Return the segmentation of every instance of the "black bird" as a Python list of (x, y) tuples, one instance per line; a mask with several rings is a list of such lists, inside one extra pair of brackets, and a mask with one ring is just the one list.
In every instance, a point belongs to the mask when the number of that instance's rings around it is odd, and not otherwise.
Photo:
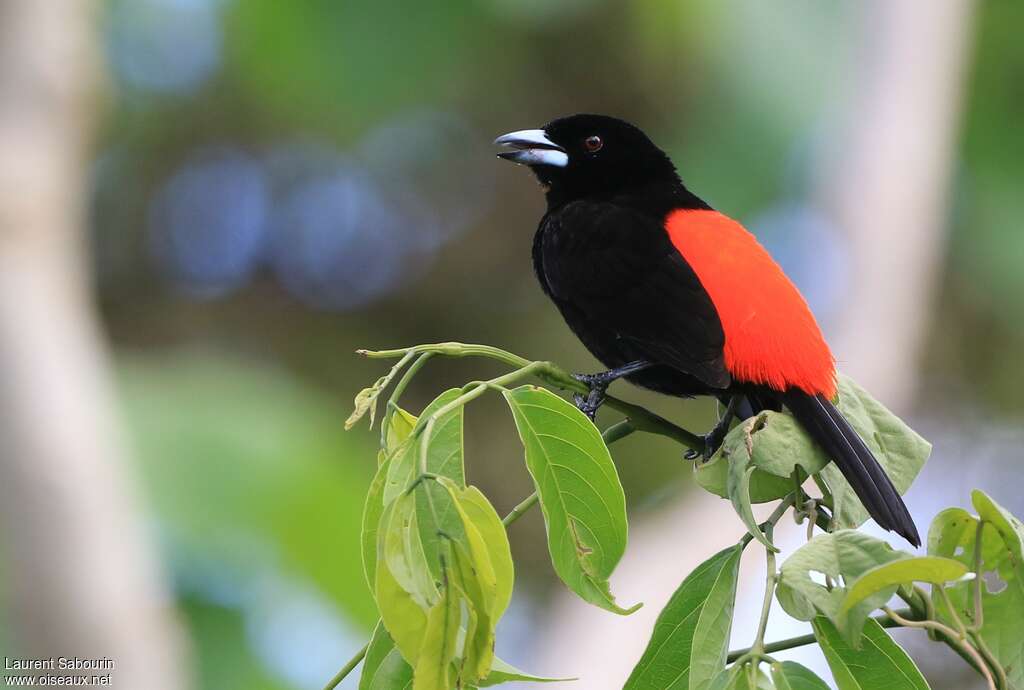
[(543, 291), (551, 298), (574, 333), (609, 371), (577, 377), (589, 385), (590, 394), (576, 397), (578, 407), (593, 418), (610, 383), (619, 378), (661, 393), (681, 397), (712, 395), (727, 404), (725, 415), (706, 437), (706, 458), (719, 446), (734, 416), (745, 418), (762, 410), (786, 407), (835, 462), (877, 524), (919, 546), (920, 537), (905, 504), (870, 450), (832, 403), (836, 395), (835, 361), (816, 321), (801, 294), (751, 233), (736, 221), (716, 211), (684, 186), (668, 156), (634, 125), (608, 116), (581, 114), (552, 121), (540, 129), (516, 131), (494, 141), (510, 149), (498, 156), (530, 167), (546, 191), (547, 208), (533, 240), (533, 265)]

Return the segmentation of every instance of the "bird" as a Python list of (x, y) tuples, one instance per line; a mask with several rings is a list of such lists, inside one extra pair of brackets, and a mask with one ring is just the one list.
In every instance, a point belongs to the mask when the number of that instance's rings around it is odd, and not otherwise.
[(553, 120), (539, 129), (518, 130), (496, 138), (500, 158), (529, 167), (545, 193), (547, 206), (532, 240), (532, 264), (541, 288), (558, 309), (571, 331), (608, 370), (573, 376), (588, 386), (588, 393), (574, 396), (575, 404), (593, 420), (609, 385), (618, 378), (665, 395), (680, 397), (713, 396), (726, 405), (724, 415), (705, 436), (705, 460), (720, 446), (734, 419), (744, 419), (766, 410), (787, 410), (838, 467), (876, 523), (919, 547), (921, 539), (904, 501), (866, 444), (836, 407), (837, 373), (834, 357), (806, 300), (758, 240), (739, 222), (713, 208), (684, 185), (671, 159), (636, 125), (607, 115), (577, 114)]

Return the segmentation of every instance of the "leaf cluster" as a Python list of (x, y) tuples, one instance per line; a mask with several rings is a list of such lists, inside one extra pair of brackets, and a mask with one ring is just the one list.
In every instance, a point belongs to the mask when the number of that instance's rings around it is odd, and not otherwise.
[[(624, 493), (608, 445), (638, 429), (664, 435), (697, 449), (701, 438), (635, 406), (615, 400), (614, 407), (629, 416), (601, 433), (590, 419), (552, 391), (524, 382), (535, 377), (563, 390), (579, 390), (579, 383), (550, 362), (531, 362), (488, 346), (442, 343), (365, 355), (400, 359), (390, 372), (359, 394), (349, 427), (366, 414), (373, 418), (380, 395), (405, 371), (389, 398), (382, 422), (378, 469), (365, 503), (362, 536), (363, 567), (381, 618), (369, 644), (327, 687), (331, 688), (366, 655), (359, 690), (441, 690), (490, 686), (510, 680), (551, 681), (514, 668), (494, 656), (495, 628), (511, 599), (515, 575), (506, 527), (537, 503), (543, 513), (552, 568), (568, 589), (588, 603), (625, 616), (640, 606), (620, 607), (608, 582), (628, 543)], [(929, 686), (913, 661), (885, 630), (892, 627), (921, 628), (936, 642), (949, 645), (983, 676), (992, 690), (1024, 689), (1024, 526), (982, 491), (973, 492), (974, 515), (956, 507), (941, 512), (930, 526), (926, 556), (908, 553), (855, 529), (869, 517), (847, 481), (787, 413), (765, 412), (734, 426), (713, 458), (693, 468), (699, 485), (731, 501), (746, 531), (735, 544), (718, 552), (687, 575), (658, 617), (649, 642), (624, 687), (628, 690), (817, 690), (830, 687), (806, 667), (771, 657), (775, 651), (817, 643), (840, 690), (918, 690)], [(486, 497), (466, 481), (463, 435), (465, 406), (490, 391), (504, 396), (516, 425), (536, 491), (502, 521)], [(930, 454), (930, 445), (850, 379), (840, 375), (837, 406), (871, 448), (901, 494), (907, 490)], [(417, 416), (399, 407), (399, 397), (417, 371), (433, 356), (489, 356), (513, 367), (508, 374), (443, 392)], [(748, 649), (729, 651), (740, 561), (752, 542), (762, 545), (768, 569), (760, 622)], [(807, 524), (807, 542), (781, 560), (772, 540), (774, 525), (789, 512)], [(766, 642), (767, 615), (776, 601), (791, 617), (810, 623), (810, 634), (789, 640)], [(751, 504), (777, 501), (770, 518), (758, 524)], [(907, 607), (894, 611), (889, 603), (900, 598)]]

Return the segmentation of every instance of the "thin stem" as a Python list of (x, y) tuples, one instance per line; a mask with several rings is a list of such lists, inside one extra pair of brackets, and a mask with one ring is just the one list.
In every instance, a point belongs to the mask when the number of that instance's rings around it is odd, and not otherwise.
[(967, 629), (957, 612), (953, 604), (945, 587), (941, 584), (936, 583), (934, 586), (938, 591), (949, 613), (951, 619), (955, 626), (957, 632), (955, 634), (962, 640), (967, 638)]
[(977, 524), (973, 554), (973, 568), (975, 576), (972, 586), (972, 595), (974, 607), (974, 613), (972, 623), (968, 630), (972, 632), (979, 632), (983, 625), (982, 586), (982, 541), (984, 524), (986, 524), (984, 520), (980, 520)]
[[(409, 352), (416, 353), (431, 352), (445, 356), (454, 357), (478, 356), (493, 359), (518, 369), (534, 364), (539, 366), (532, 374), (559, 389), (573, 392), (586, 393), (589, 389), (585, 384), (576, 380), (565, 370), (550, 362), (534, 362), (492, 346), (446, 342), (398, 349), (377, 351), (357, 350), (359, 354), (372, 358), (391, 358), (407, 356)], [(606, 396), (604, 404), (626, 415), (638, 430), (665, 436), (674, 440), (690, 449), (702, 452), (704, 447), (704, 438), (689, 431), (640, 406), (626, 402), (612, 396)]]
[(631, 420), (625, 419), (614, 424), (605, 429), (601, 434), (607, 446), (637, 431), (636, 427)]
[(420, 355), (405, 372), (394, 388), (388, 402), (384, 417), (381, 424), (381, 447), (384, 447), (386, 443), (386, 435), (389, 421), (393, 414), (402, 395), (413, 378), (419, 371), (436, 353), (427, 352)]
[(539, 496), (537, 492), (534, 492), (525, 499), (514, 507), (511, 511), (502, 521), (503, 525), (507, 527), (516, 521), (531, 507), (538, 502)]
[[(813, 633), (803, 635), (763, 644), (762, 654), (769, 654), (816, 643), (817, 641)], [(751, 647), (729, 652), (727, 662), (732, 663), (752, 652)], [(884, 628), (891, 628), (900, 627), (900, 625), (886, 616), (881, 616), (872, 618)], [(908, 608), (902, 611), (905, 615), (913, 615)]]
[(882, 607), (883, 611), (898, 624), (904, 627), (931, 629), (943, 634), (956, 645), (959, 650), (967, 654), (974, 660), (976, 667), (985, 678), (991, 690), (998, 690), (994, 679), (988, 665), (976, 649), (964, 639), (959, 637), (955, 630), (937, 621), (927, 620), (912, 621), (904, 618), (897, 612), (888, 607)]
[[(758, 526), (763, 530), (768, 525), (774, 526), (778, 521), (793, 504), (794, 496), (791, 494), (784, 498), (769, 517), (762, 523)], [(744, 547), (752, 541), (754, 537), (748, 532), (743, 535), (739, 541)]]
[(324, 686), (324, 690), (334, 690), (358, 665), (365, 657), (369, 647), (369, 642), (363, 646), (337, 674)]
[[(778, 576), (775, 552), (770, 549), (765, 549), (766, 553), (767, 570), (765, 590), (759, 622), (754, 643), (752, 647), (753, 653), (759, 655), (764, 653), (764, 639)], [(774, 523), (768, 523), (761, 529), (770, 544), (772, 540)]]
[(995, 657), (986, 643), (979, 633), (974, 633), (971, 637), (976, 647), (986, 661), (990, 669), (994, 670), (996, 674), (996, 684), (999, 690), (1004, 690), (1009, 687), (1005, 669)]

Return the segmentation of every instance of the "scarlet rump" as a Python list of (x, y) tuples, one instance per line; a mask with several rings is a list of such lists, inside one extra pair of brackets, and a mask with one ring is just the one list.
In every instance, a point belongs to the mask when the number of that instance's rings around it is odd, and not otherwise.
[(745, 418), (762, 410), (786, 407), (831, 457), (877, 523), (919, 546), (920, 537), (903, 501), (870, 450), (835, 407), (836, 377), (834, 358), (806, 301), (770, 255), (740, 223), (718, 212), (685, 187), (669, 157), (635, 126), (614, 118), (597, 115), (577, 115), (553, 121), (540, 129), (515, 131), (495, 140), (509, 149), (498, 156), (530, 167), (546, 190), (547, 208), (533, 240), (533, 263), (537, 278), (574, 333), (609, 370), (598, 374), (577, 376), (591, 386), (589, 396), (577, 396), (578, 407), (593, 418), (608, 385), (618, 377), (671, 396), (714, 395), (727, 405), (725, 416), (706, 437), (706, 458), (718, 447), (734, 416)]

